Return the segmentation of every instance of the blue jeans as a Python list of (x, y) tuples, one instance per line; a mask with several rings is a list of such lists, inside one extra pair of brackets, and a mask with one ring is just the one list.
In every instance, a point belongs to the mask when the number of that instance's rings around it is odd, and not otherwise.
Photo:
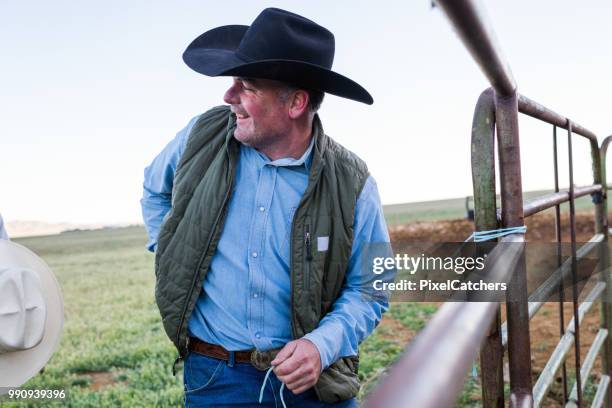
[[(184, 364), (185, 407), (235, 407), (264, 408), (283, 408), (279, 394), (281, 383), (272, 372), (265, 387), (261, 405), (258, 401), (260, 392), (265, 376), (265, 371), (260, 371), (248, 363), (232, 363), (191, 352), (187, 357)], [(290, 390), (285, 388), (283, 392), (283, 397), (287, 407), (320, 408), (318, 407), (354, 408), (358, 407), (357, 400), (353, 399), (333, 404), (320, 402), (312, 388), (298, 395), (293, 394)]]

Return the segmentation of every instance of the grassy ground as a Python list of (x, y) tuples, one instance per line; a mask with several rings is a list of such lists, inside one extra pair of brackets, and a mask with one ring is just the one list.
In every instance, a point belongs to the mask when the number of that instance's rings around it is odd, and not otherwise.
[[(92, 407), (160, 407), (181, 406), (183, 397), (182, 374), (172, 377), (171, 366), (176, 356), (175, 350), (163, 331), (153, 293), (154, 284), (153, 255), (144, 250), (146, 238), (143, 228), (130, 228), (72, 232), (53, 236), (26, 238), (17, 240), (44, 258), (55, 272), (63, 289), (66, 321), (60, 347), (43, 372), (23, 386), (28, 389), (65, 389), (67, 396), (66, 400), (53, 404), (46, 400), (43, 406)], [(400, 355), (406, 344), (437, 310), (434, 304), (397, 303), (392, 305), (382, 324), (361, 346), (360, 376), (363, 384), (361, 397), (373, 388), (377, 381)], [(479, 407), (480, 386), (477, 378), (468, 377), (464, 390), (457, 402), (456, 407)], [(0, 401), (0, 405), (10, 407), (42, 406), (34, 400), (18, 403)]]
[[(63, 290), (65, 309), (65, 326), (59, 349), (41, 374), (29, 381), (23, 388), (32, 389), (65, 389), (67, 396), (66, 400), (53, 403), (45, 401), (44, 406), (89, 407), (158, 407), (181, 406), (183, 396), (182, 375), (172, 376), (171, 366), (176, 356), (175, 350), (163, 331), (158, 311), (154, 301), (153, 255), (144, 251), (145, 235), (142, 227), (93, 231), (71, 232), (53, 236), (25, 238), (17, 240), (44, 258), (56, 274)], [(393, 305), (389, 317), (395, 326), (383, 325), (362, 345), (360, 375), (369, 390), (384, 369), (398, 357), (405, 343), (435, 310), (434, 306), (407, 304)], [(33, 399), (21, 403), (3, 402), (2, 407), (42, 406)]]
[[(22, 239), (18, 241), (32, 249), (46, 260), (57, 276), (63, 289), (65, 308), (65, 327), (59, 350), (52, 358), (42, 375), (37, 376), (26, 384), (25, 388), (38, 389), (66, 389), (67, 400), (53, 405), (45, 401), (45, 406), (94, 407), (178, 406), (181, 402), (183, 390), (179, 376), (173, 377), (170, 372), (171, 364), (176, 356), (172, 346), (163, 332), (153, 296), (154, 276), (152, 268), (154, 258), (144, 250), (145, 238), (143, 228), (128, 228), (124, 229), (69, 233), (53, 236)], [(4, 403), (8, 406), (31, 406), (33, 402), (21, 404)]]

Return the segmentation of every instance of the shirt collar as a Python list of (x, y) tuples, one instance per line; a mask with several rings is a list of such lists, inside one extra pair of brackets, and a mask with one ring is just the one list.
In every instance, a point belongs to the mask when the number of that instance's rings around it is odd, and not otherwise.
[(263, 160), (264, 164), (273, 166), (277, 167), (300, 166), (304, 166), (308, 170), (310, 170), (312, 159), (312, 152), (314, 145), (314, 137), (311, 137), (311, 140), (309, 146), (300, 158), (296, 159), (290, 157), (282, 158), (272, 161), (265, 155), (257, 150), (253, 149), (257, 154)]

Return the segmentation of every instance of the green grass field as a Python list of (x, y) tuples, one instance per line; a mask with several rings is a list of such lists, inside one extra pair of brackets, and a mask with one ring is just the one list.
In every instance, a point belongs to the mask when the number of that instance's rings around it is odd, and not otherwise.
[[(160, 407), (183, 406), (182, 371), (173, 377), (170, 369), (176, 357), (175, 350), (163, 331), (159, 314), (154, 299), (153, 255), (144, 250), (146, 239), (144, 229), (140, 227), (71, 232), (50, 236), (16, 239), (45, 259), (56, 274), (63, 290), (65, 306), (65, 323), (64, 332), (59, 349), (41, 374), (23, 386), (28, 389), (65, 389), (67, 396), (65, 400), (52, 403), (45, 401), (43, 406), (92, 407)], [(388, 315), (392, 324), (382, 324), (361, 346), (360, 376), (363, 384), (361, 397), (375, 386), (377, 380), (400, 355), (408, 338), (412, 337), (436, 311), (436, 307), (427, 304), (404, 303), (392, 305)], [(464, 198), (438, 201), (385, 206), (385, 216), (389, 224), (418, 220), (465, 218)], [(480, 389), (476, 379), (468, 378), (464, 390), (457, 403), (458, 407), (480, 406), (479, 397)], [(42, 406), (40, 402), (30, 400), (17, 403), (0, 399), (0, 405), (10, 407)], [(588, 197), (577, 200), (577, 208), (589, 208), (590, 201)], [(541, 192), (527, 193), (528, 198)]]
[[(170, 368), (176, 356), (175, 350), (163, 331), (159, 314), (154, 299), (154, 286), (153, 255), (144, 250), (146, 240), (143, 228), (129, 228), (71, 232), (53, 236), (25, 238), (16, 240), (45, 259), (57, 276), (63, 291), (65, 307), (65, 327), (59, 348), (43, 372), (23, 386), (28, 389), (65, 389), (67, 396), (65, 400), (52, 403), (45, 401), (44, 406), (88, 407), (160, 407), (181, 406), (183, 402), (182, 370), (173, 378)], [(405, 345), (394, 329), (382, 326), (361, 347), (362, 362), (359, 373), (365, 385), (364, 390), (369, 390), (386, 367), (397, 358)], [(414, 331), (419, 329), (435, 310), (432, 306), (412, 304), (393, 305), (390, 313), (401, 327)], [(2, 407), (42, 406), (33, 399), (19, 403), (3, 401)]]
[[(177, 406), (181, 404), (183, 390), (180, 378), (172, 376), (170, 367), (175, 357), (175, 351), (163, 332), (153, 293), (154, 281), (153, 256), (144, 250), (145, 236), (142, 227), (68, 233), (53, 236), (19, 239), (18, 242), (28, 247), (44, 258), (57, 275), (64, 294), (65, 314), (65, 325), (60, 347), (43, 372), (26, 384), (25, 388), (40, 389), (66, 389), (67, 399), (53, 406), (88, 407)], [(6, 406), (28, 406), (36, 404), (29, 404), (6, 404)]]

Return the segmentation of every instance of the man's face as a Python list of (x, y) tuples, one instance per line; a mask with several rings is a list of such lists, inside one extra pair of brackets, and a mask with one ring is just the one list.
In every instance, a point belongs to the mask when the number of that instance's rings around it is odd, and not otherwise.
[(224, 101), (231, 105), (231, 110), (237, 115), (237, 125), (233, 136), (243, 144), (256, 148), (264, 148), (283, 138), (288, 126), (287, 103), (283, 97), (283, 93), (286, 88), (281, 82), (263, 79), (257, 79), (234, 77), (232, 85), (226, 92), (224, 96)]

